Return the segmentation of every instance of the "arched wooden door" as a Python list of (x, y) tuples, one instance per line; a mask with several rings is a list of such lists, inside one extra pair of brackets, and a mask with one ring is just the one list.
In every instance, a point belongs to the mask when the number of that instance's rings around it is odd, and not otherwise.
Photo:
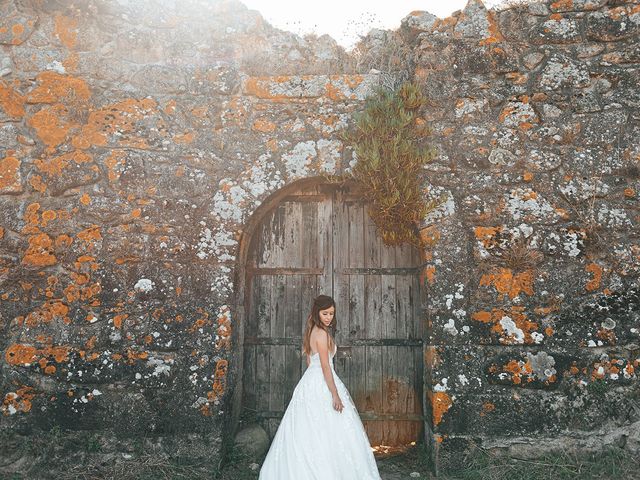
[(379, 237), (362, 198), (344, 187), (324, 183), (312, 189), (291, 192), (265, 214), (251, 241), (248, 257), (246, 286), (248, 290), (244, 347), (243, 410), (255, 413), (259, 422), (272, 438), (289, 401), (294, 388), (306, 367), (306, 360), (301, 350), (303, 329), (312, 299), (320, 293), (330, 295), (336, 300), (338, 352), (334, 360), (336, 372), (348, 388), (357, 407), (372, 445), (381, 448), (405, 446), (421, 437), (424, 419), (422, 411), (423, 359), (423, 324), (420, 313), (419, 252), (411, 246), (387, 247)]

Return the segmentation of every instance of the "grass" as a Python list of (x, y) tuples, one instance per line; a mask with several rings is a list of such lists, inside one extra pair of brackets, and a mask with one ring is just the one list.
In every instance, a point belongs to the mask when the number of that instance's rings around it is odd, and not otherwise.
[(546, 454), (536, 459), (513, 458), (489, 453), (480, 449), (473, 454), (457, 460), (459, 467), (455, 473), (443, 474), (438, 477), (444, 480), (565, 480), (573, 479), (588, 480), (611, 480), (615, 479), (632, 480), (640, 479), (640, 460), (629, 452), (618, 448), (610, 447), (596, 453), (566, 451)]
[(82, 459), (66, 460), (62, 459), (54, 464), (42, 464), (34, 465), (25, 472), (11, 474), (11, 476), (1, 478), (9, 478), (13, 480), (52, 479), (61, 480), (90, 480), (107, 479), (130, 480), (168, 480), (191, 479), (214, 479), (216, 474), (216, 468), (214, 464), (200, 463), (183, 463), (178, 460), (165, 458), (158, 455), (145, 454), (127, 460), (121, 456), (111, 455), (96, 457), (86, 457)]
[[(377, 458), (380, 473), (383, 480), (409, 479), (412, 472), (418, 472), (423, 479), (461, 480), (596, 480), (640, 480), (640, 459), (629, 452), (618, 448), (608, 447), (596, 453), (566, 451), (546, 454), (536, 459), (510, 457), (478, 448), (472, 452), (451, 454), (443, 453), (439, 477), (430, 476), (430, 459), (424, 444), (420, 443), (403, 454)], [(63, 441), (54, 449), (34, 451), (32, 441), (25, 468), (18, 473), (9, 473), (0, 469), (0, 478), (11, 480), (53, 479), (60, 480), (92, 480), (102, 479), (135, 480), (179, 480), (183, 479), (200, 480), (254, 480), (258, 478), (261, 461), (257, 462), (234, 449), (231, 453), (226, 464), (220, 472), (216, 461), (198, 461), (169, 457), (158, 452), (134, 451), (127, 455), (122, 452), (102, 452), (96, 438), (88, 435), (70, 444)], [(455, 467), (455, 471), (445, 469), (447, 463)]]

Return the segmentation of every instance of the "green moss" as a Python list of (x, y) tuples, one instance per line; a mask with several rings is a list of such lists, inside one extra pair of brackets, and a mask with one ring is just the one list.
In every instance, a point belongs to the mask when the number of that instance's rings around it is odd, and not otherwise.
[(609, 389), (609, 386), (605, 380), (597, 379), (587, 384), (587, 390), (591, 393), (598, 396), (604, 396)]
[(386, 245), (391, 245), (409, 242), (418, 247), (424, 247), (418, 232), (418, 226), (428, 213), (438, 207), (445, 200), (440, 197), (426, 203), (422, 185), (424, 178), (424, 165), (434, 158), (434, 149), (424, 143), (430, 132), (420, 112), (425, 105), (425, 99), (417, 85), (405, 81), (397, 90), (379, 89), (365, 101), (364, 110), (354, 115), (355, 127), (343, 134), (342, 139), (353, 148), (357, 161), (350, 173), (350, 178), (362, 187), (363, 193), (370, 206), (369, 213)]

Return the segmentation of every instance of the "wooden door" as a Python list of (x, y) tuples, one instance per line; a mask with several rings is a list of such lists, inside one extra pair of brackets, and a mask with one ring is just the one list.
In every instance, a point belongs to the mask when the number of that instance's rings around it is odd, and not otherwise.
[(312, 299), (320, 293), (330, 295), (336, 300), (338, 352), (334, 360), (336, 372), (348, 388), (361, 416), (372, 446), (401, 446), (417, 440), (422, 432), (422, 344), (423, 330), (420, 312), (419, 277), (420, 254), (412, 246), (386, 247), (378, 235), (361, 197), (335, 185), (319, 185), (313, 189), (294, 192), (285, 197), (266, 214), (253, 237), (248, 258), (246, 285), (249, 291), (244, 347), (243, 409), (254, 413), (272, 438), (294, 388), (307, 365), (301, 350), (303, 330)]

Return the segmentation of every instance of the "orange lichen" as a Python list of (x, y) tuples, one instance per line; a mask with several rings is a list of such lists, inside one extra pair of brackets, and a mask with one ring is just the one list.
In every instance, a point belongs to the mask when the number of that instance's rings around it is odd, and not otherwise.
[(56, 236), (55, 244), (56, 248), (65, 248), (69, 246), (70, 246), (73, 241), (73, 239), (69, 236), (65, 234), (62, 234), (57, 237)]
[(423, 243), (428, 246), (434, 246), (441, 239), (441, 233), (434, 225), (424, 228), (419, 231), (420, 238)]
[(29, 179), (29, 183), (32, 187), (35, 190), (39, 192), (44, 192), (46, 189), (46, 185), (43, 181), (41, 176), (39, 175), (33, 174)]
[(489, 36), (479, 41), (479, 45), (482, 46), (504, 41), (504, 38), (499, 30), (497, 22), (492, 12), (488, 11), (486, 16), (488, 23), (488, 30)]
[(254, 131), (265, 133), (270, 133), (276, 130), (276, 124), (267, 120), (263, 119), (259, 119), (254, 122), (252, 127)]
[(123, 327), (122, 326), (122, 322), (128, 318), (129, 318), (129, 314), (127, 313), (122, 313), (113, 317), (113, 326), (117, 328), (118, 330)]
[[(72, 143), (76, 148), (87, 149), (93, 145), (100, 146), (105, 146), (114, 133), (128, 134), (136, 131), (136, 122), (149, 115), (156, 113), (157, 102), (150, 98), (138, 99), (129, 99), (106, 106), (90, 113), (87, 123), (82, 128), (80, 134), (72, 139)], [(119, 146), (129, 146), (137, 148), (149, 148), (145, 139), (123, 135), (119, 142)]]
[[(247, 80), (245, 84), (245, 91), (247, 95), (252, 95), (261, 98), (265, 98), (276, 101), (286, 100), (286, 96), (281, 94), (278, 95), (272, 94), (267, 85), (270, 82), (282, 83), (291, 79), (289, 76), (279, 76), (275, 77), (252, 77)], [(302, 76), (303, 80), (306, 76)]]
[(39, 325), (42, 323), (49, 323), (56, 319), (60, 319), (70, 324), (70, 319), (67, 315), (69, 312), (69, 307), (64, 303), (58, 300), (49, 300), (33, 311), (26, 315), (24, 322), (28, 327), (34, 327)]
[(79, 53), (73, 52), (64, 60), (63, 60), (62, 64), (65, 70), (65, 71), (70, 72), (74, 71), (77, 69), (80, 58), (78, 54)]
[(442, 420), (443, 415), (447, 412), (452, 405), (452, 401), (449, 395), (445, 392), (429, 392), (428, 396), (430, 397), (431, 401), (433, 416), (433, 421), (434, 425), (438, 425)]
[[(488, 324), (492, 324), (491, 328), (491, 332), (495, 333), (500, 336), (500, 342), (506, 344), (513, 344), (518, 343), (531, 344), (535, 343), (531, 333), (535, 331), (539, 327), (538, 323), (530, 321), (524, 312), (525, 306), (510, 306), (510, 310), (495, 308), (490, 311), (480, 311), (472, 313), (471, 318), (473, 320)], [(504, 317), (508, 317), (514, 323), (516, 328), (522, 331), (523, 337), (521, 341), (511, 335), (504, 336), (505, 330), (503, 326), (500, 322)]]
[(54, 32), (64, 46), (70, 49), (74, 48), (76, 43), (78, 30), (77, 32), (78, 19), (64, 16), (59, 14), (55, 18), (55, 23)]
[(8, 156), (0, 160), (0, 191), (10, 191), (12, 192), (21, 190), (20, 169), (21, 161), (17, 158), (13, 156)]
[(526, 84), (528, 79), (528, 75), (517, 72), (512, 72), (505, 75), (506, 79), (516, 85), (521, 85)]
[(12, 27), (12, 33), (14, 36), (14, 40), (18, 39), (23, 32), (24, 34), (25, 29), (24, 25), (23, 25), (19, 23), (18, 24), (14, 24)]
[(557, 0), (550, 5), (551, 9), (556, 10), (573, 10), (573, 0)]
[(29, 237), (29, 246), (24, 255), (22, 261), (23, 264), (35, 266), (47, 266), (55, 264), (57, 261), (56, 257), (51, 252), (53, 243), (48, 235), (44, 233), (40, 233)]
[(81, 231), (76, 234), (77, 238), (84, 241), (87, 247), (92, 247), (95, 240), (96, 241), (103, 240), (100, 231), (100, 226), (94, 225)]
[(37, 135), (50, 149), (64, 142), (71, 131), (79, 126), (79, 125), (69, 120), (69, 110), (63, 104), (56, 104), (42, 109), (29, 118), (28, 125), (35, 129)]
[[(222, 359), (216, 362), (213, 385), (211, 391), (207, 392), (207, 399), (209, 403), (213, 403), (224, 394), (226, 387), (226, 377), (228, 366), (228, 360)], [(210, 415), (210, 408), (208, 404), (204, 404), (200, 410), (205, 415)]]
[(60, 363), (69, 360), (68, 356), (70, 351), (69, 347), (63, 346), (57, 346), (49, 345), (42, 348), (37, 348), (30, 345), (16, 343), (8, 347), (5, 353), (5, 358), (8, 364), (13, 365), (18, 365), (27, 366), (33, 363), (37, 363), (43, 358), (52, 357), (55, 362)]
[(480, 412), (480, 416), (484, 416), (486, 414), (495, 410), (495, 404), (487, 401), (483, 403), (482, 407), (482, 411)]
[(174, 138), (175, 143), (184, 144), (191, 143), (194, 141), (195, 137), (195, 133), (193, 132), (187, 132), (185, 133), (176, 135)]
[(597, 331), (596, 336), (596, 337), (605, 341), (610, 345), (615, 345), (617, 341), (617, 338), (614, 331), (602, 328)]
[(533, 286), (534, 282), (533, 271), (529, 269), (514, 275), (512, 269), (502, 267), (498, 270), (487, 274), (483, 274), (480, 280), (479, 286), (489, 286), (493, 285), (501, 296), (507, 295), (512, 299), (523, 292), (529, 295), (534, 295)]
[(42, 212), (42, 219), (41, 226), (44, 227), (50, 222), (56, 219), (57, 215), (57, 213), (53, 210), (46, 210)]
[(426, 279), (430, 286), (431, 285), (432, 285), (436, 282), (435, 277), (436, 269), (435, 265), (428, 265), (423, 268), (421, 272), (421, 276), (420, 280), (423, 285), (425, 284), (424, 279)]
[(201, 316), (195, 320), (192, 326), (188, 328), (189, 333), (194, 333), (195, 331), (204, 327), (204, 326), (213, 323), (209, 319), (209, 313), (201, 308), (196, 309)]
[(79, 201), (84, 205), (88, 205), (91, 203), (91, 199), (89, 195), (86, 193), (85, 193), (80, 197)]
[(25, 98), (14, 90), (11, 86), (0, 79), (0, 106), (9, 117), (20, 117), (24, 116), (25, 112), (24, 106), (25, 102)]
[(480, 241), (485, 249), (490, 249), (494, 247), (498, 246), (497, 235), (503, 231), (503, 227), (499, 226), (491, 227), (478, 226), (474, 228), (474, 234), (476, 239)]
[(61, 74), (53, 71), (46, 71), (41, 73), (37, 76), (38, 86), (27, 95), (27, 103), (80, 103), (85, 102), (90, 98), (91, 93), (87, 84), (83, 79)]
[(25, 413), (30, 411), (32, 407), (32, 401), (35, 396), (34, 389), (28, 386), (26, 386), (19, 389), (15, 392), (9, 392), (5, 395), (0, 409), (5, 416), (11, 413), (21, 412)]
[(144, 351), (135, 351), (129, 348), (128, 347), (126, 355), (128, 360), (128, 364), (133, 364), (135, 360), (146, 360), (148, 357), (148, 352)]
[(21, 231), (21, 233), (26, 234), (40, 233), (39, 225), (40, 223), (40, 216), (38, 212), (41, 204), (35, 202), (28, 205), (23, 216), (23, 218), (26, 224)]
[(206, 118), (208, 111), (209, 107), (205, 105), (204, 106), (198, 107), (195, 108), (191, 110), (191, 114), (195, 117), (202, 119)]
[(471, 317), (474, 320), (479, 321), (484, 323), (488, 323), (492, 320), (492, 316), (491, 312), (485, 311), (480, 311), (472, 314)]
[(50, 176), (58, 176), (62, 174), (64, 169), (66, 169), (70, 162), (73, 161), (77, 164), (88, 163), (94, 159), (91, 156), (81, 151), (74, 151), (57, 157), (44, 159), (36, 159), (34, 163), (40, 171)]
[(166, 103), (163, 109), (166, 114), (171, 115), (176, 112), (175, 111), (177, 106), (177, 102), (173, 99), (172, 99)]
[(231, 329), (230, 310), (228, 306), (224, 306), (217, 319), (218, 323), (218, 327), (216, 328), (217, 337), (215, 344), (216, 349), (220, 350), (220, 349), (224, 348), (227, 350), (231, 350)]
[(343, 100), (347, 98), (342, 91), (338, 88), (331, 82), (327, 82), (326, 86), (325, 84), (326, 97), (334, 101), (339, 101)]
[(586, 291), (592, 291), (597, 290), (600, 286), (601, 279), (603, 271), (602, 267), (595, 263), (591, 263), (585, 266), (585, 271), (593, 273), (593, 277), (585, 286)]
[(109, 156), (104, 160), (104, 162), (108, 169), (108, 179), (111, 181), (117, 180), (121, 174), (115, 171), (115, 167), (120, 164), (124, 164), (126, 156), (126, 152), (116, 150), (111, 152)]
[[(501, 372), (507, 373), (511, 374), (511, 380), (515, 386), (522, 383), (522, 376), (526, 377), (527, 382), (532, 382), (534, 379), (532, 375), (533, 369), (529, 361), (517, 360), (514, 359), (509, 361), (509, 362), (501, 367)], [(490, 370), (493, 373), (498, 372), (498, 367), (494, 364)]]

